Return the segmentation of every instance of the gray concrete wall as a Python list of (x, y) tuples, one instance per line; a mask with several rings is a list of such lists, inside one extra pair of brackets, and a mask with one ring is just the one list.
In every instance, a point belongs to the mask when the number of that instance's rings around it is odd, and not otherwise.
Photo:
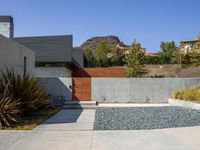
[(19, 44), (11, 39), (9, 39), (1, 35), (0, 36), (0, 70), (4, 70), (6, 66), (8, 68), (12, 68), (16, 71), (22, 73), (24, 69), (24, 58), (25, 56), (27, 60), (26, 67), (27, 72), (32, 73), (34, 72), (35, 58), (35, 53), (29, 49)]
[(35, 67), (35, 73), (36, 77), (48, 78), (52, 78), (65, 77), (71, 77), (71, 70), (68, 69), (64, 67)]
[(178, 89), (184, 88), (197, 85), (200, 85), (200, 79), (175, 78), (146, 78), (142, 79), (132, 78), (92, 78), (92, 100), (99, 101), (97, 102), (124, 103), (144, 103), (148, 98), (150, 103), (167, 103), (169, 98), (171, 97), (172, 92)]
[(75, 61), (75, 64), (79, 65), (80, 67), (84, 67), (84, 53), (83, 49), (82, 49), (78, 47), (74, 48), (73, 47), (72, 55), (73, 53), (72, 58), (73, 56), (73, 61)]
[(72, 78), (60, 77), (58, 78), (38, 78), (42, 83), (45, 87), (48, 92), (52, 95), (54, 100), (56, 101), (54, 102), (59, 102), (61, 100), (67, 101), (71, 101), (72, 99), (72, 89), (71, 91), (70, 87), (72, 84)]

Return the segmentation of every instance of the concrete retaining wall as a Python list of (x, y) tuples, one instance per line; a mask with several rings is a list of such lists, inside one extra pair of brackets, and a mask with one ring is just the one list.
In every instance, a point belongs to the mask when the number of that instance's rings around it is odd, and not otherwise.
[(125, 78), (92, 78), (92, 100), (99, 101), (97, 102), (118, 103), (144, 103), (148, 101), (150, 102), (148, 103), (167, 103), (169, 98), (171, 97), (172, 92), (178, 89), (184, 88), (197, 85), (200, 85), (200, 79), (174, 78), (146, 78), (142, 79), (136, 78), (137, 79)]
[(56, 101), (54, 102), (59, 102), (60, 100), (69, 101), (67, 100), (72, 100), (72, 89), (71, 91), (70, 87), (72, 84), (72, 79), (70, 78), (60, 77), (58, 78), (39, 78), (39, 79), (43, 84), (46, 88), (48, 92), (52, 95), (54, 100)]

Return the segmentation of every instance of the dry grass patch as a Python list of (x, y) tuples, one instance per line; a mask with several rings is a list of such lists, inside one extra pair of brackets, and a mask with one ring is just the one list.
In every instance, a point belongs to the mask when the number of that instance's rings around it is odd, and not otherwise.
[(188, 101), (197, 102), (195, 103), (200, 103), (200, 87), (191, 87), (193, 88), (182, 89), (174, 92), (172, 96), (172, 98), (177, 99)]

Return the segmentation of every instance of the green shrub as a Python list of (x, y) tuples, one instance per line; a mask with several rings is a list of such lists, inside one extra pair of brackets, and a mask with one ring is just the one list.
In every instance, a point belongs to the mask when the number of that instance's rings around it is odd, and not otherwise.
[(21, 75), (16, 73), (12, 70), (9, 71), (7, 68), (5, 72), (2, 72), (2, 80), (0, 84), (0, 94), (7, 86), (7, 91), (6, 96), (9, 97), (11, 96), (14, 99), (18, 99), (20, 102), (20, 108), (23, 112), (24, 115), (26, 115), (30, 114), (35, 111), (36, 111), (43, 106), (48, 103), (49, 96), (46, 92), (44, 88), (39, 81), (35, 77), (28, 74)]
[(191, 87), (193, 88), (182, 89), (177, 91), (173, 93), (172, 97), (175, 99), (179, 99), (189, 101), (199, 102), (200, 104), (200, 87)]
[(10, 127), (12, 123), (13, 123), (17, 122), (20, 118), (20, 112), (21, 114), (20, 108), (20, 104), (19, 100), (17, 100), (11, 97), (5, 97), (6, 94), (4, 93), (6, 92), (4, 88), (4, 92), (1, 94), (0, 99), (0, 128), (7, 126), (9, 126)]

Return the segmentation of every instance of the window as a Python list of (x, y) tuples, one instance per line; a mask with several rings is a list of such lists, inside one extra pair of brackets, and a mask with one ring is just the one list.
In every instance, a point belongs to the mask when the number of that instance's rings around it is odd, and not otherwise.
[(26, 72), (27, 70), (26, 71), (27, 63), (26, 65), (27, 61), (27, 59), (28, 58), (24, 57), (24, 74), (26, 74)]

